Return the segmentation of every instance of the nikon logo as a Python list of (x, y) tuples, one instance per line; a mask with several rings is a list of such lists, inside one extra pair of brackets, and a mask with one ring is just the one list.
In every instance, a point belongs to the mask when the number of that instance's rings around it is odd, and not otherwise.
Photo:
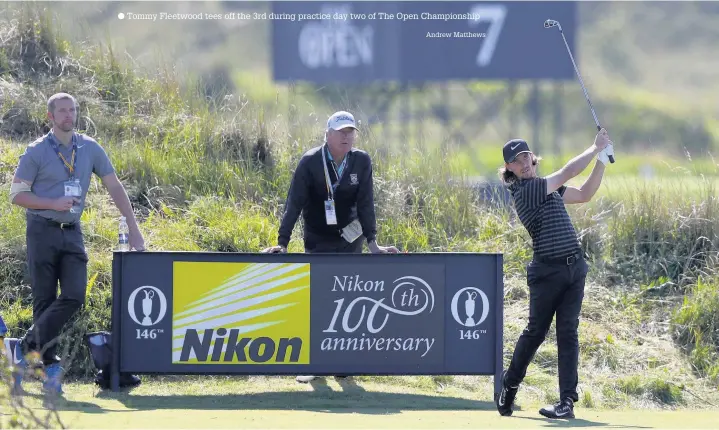
[(241, 263), (219, 262), (175, 262), (173, 266), (173, 290), (171, 304), (167, 306), (172, 309), (172, 363), (209, 365), (224, 364), (259, 365), (266, 364), (293, 365), (310, 363), (310, 263)]
[(298, 363), (303, 343), (302, 339), (298, 337), (288, 338), (279, 338), (279, 343), (268, 337), (240, 337), (240, 329), (234, 329), (228, 330), (220, 327), (216, 332), (212, 329), (206, 329), (201, 337), (196, 329), (188, 329), (183, 340), (180, 362), (187, 362), (195, 358), (199, 362), (270, 363)]

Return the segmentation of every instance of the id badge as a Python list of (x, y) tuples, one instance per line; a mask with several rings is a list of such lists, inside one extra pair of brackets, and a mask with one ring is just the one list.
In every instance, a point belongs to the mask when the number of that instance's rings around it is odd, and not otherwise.
[(68, 197), (81, 197), (81, 191), (82, 193), (81, 186), (79, 180), (75, 179), (75, 180), (66, 181), (64, 184), (65, 196)]
[(329, 200), (325, 201), (325, 208), (326, 220), (328, 225), (336, 225), (337, 223), (335, 207), (335, 204), (333, 200)]
[[(67, 181), (64, 184), (64, 188), (65, 192), (64, 193), (66, 197), (74, 197), (81, 198), (82, 191), (80, 183), (78, 179)], [(79, 204), (75, 203), (70, 210), (70, 213), (76, 214), (81, 212), (81, 208)]]
[(342, 229), (342, 233), (341, 235), (347, 242), (352, 243), (358, 238), (362, 235), (363, 231), (362, 230), (361, 223), (357, 220), (355, 220)]

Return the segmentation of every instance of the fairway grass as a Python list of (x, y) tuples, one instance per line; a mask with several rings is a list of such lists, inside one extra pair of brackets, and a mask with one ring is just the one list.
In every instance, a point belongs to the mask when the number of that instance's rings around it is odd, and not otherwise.
[[(558, 427), (647, 428), (716, 428), (717, 410), (663, 410), (653, 409), (633, 410), (585, 408), (577, 405), (575, 420), (548, 420), (538, 414), (539, 404), (523, 404), (521, 389), (517, 399), (518, 407), (512, 417), (500, 417), (496, 410), (490, 392), (483, 394), (451, 389), (442, 392), (381, 384), (365, 381), (340, 383), (331, 377), (314, 384), (297, 384), (292, 377), (204, 378), (182, 382), (171, 377), (147, 381), (130, 392), (101, 392), (91, 384), (67, 384), (65, 399), (57, 402), (56, 406), (62, 425), (68, 428), (371, 428), (535, 428)], [(30, 383), (27, 387), (30, 394), (22, 400), (38, 417), (50, 414), (39, 399), (39, 385)], [(58, 422), (54, 417), (50, 422), (56, 426)]]

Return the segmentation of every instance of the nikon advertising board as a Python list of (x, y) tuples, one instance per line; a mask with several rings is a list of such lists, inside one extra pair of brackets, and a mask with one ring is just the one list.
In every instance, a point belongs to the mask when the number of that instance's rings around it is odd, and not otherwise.
[(502, 258), (501, 254), (295, 255), (158, 252), (154, 253), (115, 253), (113, 265), (114, 300), (113, 329), (120, 336), (113, 336), (116, 371), (138, 373), (214, 374), (480, 374), (493, 375), (501, 371), (502, 311)]

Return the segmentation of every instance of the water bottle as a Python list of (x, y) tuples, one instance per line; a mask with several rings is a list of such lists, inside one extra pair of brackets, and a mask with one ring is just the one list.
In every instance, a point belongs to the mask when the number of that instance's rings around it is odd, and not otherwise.
[(118, 251), (123, 252), (129, 251), (129, 228), (124, 216), (120, 218), (119, 227), (119, 242)]

